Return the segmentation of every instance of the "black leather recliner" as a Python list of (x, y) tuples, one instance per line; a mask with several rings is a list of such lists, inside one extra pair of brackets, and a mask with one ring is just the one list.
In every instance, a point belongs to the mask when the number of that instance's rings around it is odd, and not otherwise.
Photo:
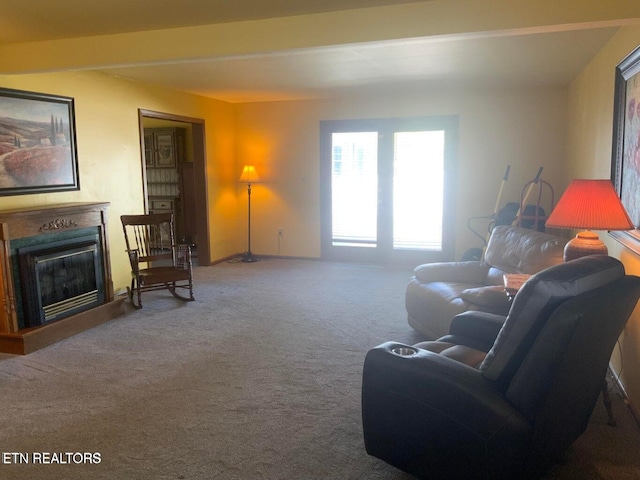
[(413, 347), (393, 342), (387, 342), (369, 351), (364, 362), (362, 393), (362, 415), (365, 446), (368, 453), (422, 479), (506, 479), (535, 477), (562, 455), (585, 430), (600, 392), (614, 345), (640, 297), (640, 277), (625, 275), (624, 267), (618, 260), (607, 256), (590, 256), (552, 267), (531, 277), (516, 295), (507, 318), (479, 312), (466, 312), (455, 318), (450, 336)]

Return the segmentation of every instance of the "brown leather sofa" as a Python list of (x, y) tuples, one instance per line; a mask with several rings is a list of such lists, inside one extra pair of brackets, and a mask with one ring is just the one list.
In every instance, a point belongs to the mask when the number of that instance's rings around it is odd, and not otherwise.
[(503, 276), (505, 273), (534, 274), (563, 261), (563, 250), (567, 240), (545, 233), (513, 226), (497, 226), (492, 232), (482, 261), (452, 262), (424, 264), (415, 268), (414, 274), (407, 287), (405, 300), (409, 324), (429, 339), (435, 339), (447, 334), (452, 320), (457, 315), (468, 310), (486, 312), (505, 316), (510, 307), (510, 302), (505, 292)]

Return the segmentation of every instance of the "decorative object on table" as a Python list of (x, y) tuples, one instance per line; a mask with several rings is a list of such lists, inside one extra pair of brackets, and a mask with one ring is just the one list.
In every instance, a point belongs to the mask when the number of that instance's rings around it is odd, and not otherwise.
[(247, 251), (242, 258), (242, 262), (250, 263), (259, 261), (259, 258), (253, 255), (251, 251), (251, 184), (261, 181), (253, 165), (245, 165), (239, 180), (242, 183), (247, 183), (248, 207), (248, 246)]
[(577, 234), (575, 238), (567, 243), (564, 250), (564, 262), (588, 255), (601, 254), (608, 255), (608, 249), (593, 230), (602, 230), (619, 231), (630, 230), (634, 228), (633, 224), (616, 193), (610, 180), (592, 180), (578, 179), (572, 181), (547, 220), (546, 226), (567, 229), (586, 229)]
[(127, 289), (130, 301), (136, 309), (142, 308), (141, 293), (147, 291), (151, 291), (167, 289), (175, 297), (184, 301), (194, 301), (192, 272), (191, 245), (187, 244), (176, 244), (175, 239), (173, 213), (169, 212), (143, 215), (122, 215), (121, 220), (128, 254), (131, 266), (131, 286)]
[(611, 171), (611, 179), (618, 194), (633, 223), (634, 227), (624, 231), (610, 231), (611, 236), (635, 252), (640, 254), (640, 230), (636, 227), (640, 226), (640, 198), (638, 194), (640, 187), (640, 57), (640, 47), (638, 47), (619, 63), (616, 68), (615, 77), (614, 112)]
[(0, 134), (0, 154), (2, 164), (0, 169), (4, 172), (0, 177), (0, 196), (62, 191), (79, 190), (79, 181), (75, 135), (74, 98), (0, 88), (0, 123), (2, 127)]

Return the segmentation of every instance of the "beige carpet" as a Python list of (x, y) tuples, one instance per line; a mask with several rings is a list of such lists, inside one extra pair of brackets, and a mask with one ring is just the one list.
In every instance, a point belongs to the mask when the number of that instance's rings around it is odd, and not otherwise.
[[(0, 389), (2, 393), (2, 430), (0, 434), (0, 479), (373, 479), (406, 480), (413, 478), (365, 454), (360, 421), (360, 391), (362, 364), (366, 350), (388, 339), (412, 343), (421, 340), (405, 322), (404, 291), (410, 272), (375, 267), (312, 261), (264, 259), (256, 264), (230, 263), (196, 268), (196, 302), (184, 304), (161, 292), (144, 295), (144, 308), (27, 356), (0, 355)], [(559, 467), (549, 478), (640, 479), (640, 431), (617, 399), (618, 428), (607, 427), (600, 403), (587, 433), (570, 452), (567, 464)], [(91, 463), (78, 454), (82, 453), (99, 454), (100, 463)], [(87, 457), (95, 462), (98, 455)]]

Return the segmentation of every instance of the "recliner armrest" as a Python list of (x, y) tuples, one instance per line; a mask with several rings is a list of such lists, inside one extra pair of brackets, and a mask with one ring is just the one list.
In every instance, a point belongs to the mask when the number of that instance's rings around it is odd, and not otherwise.
[(524, 417), (505, 399), (504, 395), (494, 383), (484, 378), (478, 370), (451, 359), (426, 350), (416, 349), (416, 355), (402, 357), (391, 352), (395, 348), (414, 348), (397, 342), (387, 342), (370, 350), (366, 355), (363, 376), (363, 388), (390, 389), (402, 397), (415, 400), (424, 406), (447, 412), (447, 416), (452, 420), (463, 423), (468, 429), (491, 436), (499, 427), (494, 422), (499, 421), (508, 422), (514, 428), (527, 430), (531, 427)]
[(467, 311), (455, 316), (452, 321), (448, 335), (438, 340), (469, 346), (487, 352), (491, 349), (503, 325), (506, 320), (505, 316), (478, 311)]
[[(364, 362), (362, 393), (362, 413), (365, 444), (368, 453), (415, 474), (430, 474), (436, 478), (449, 472), (449, 478), (474, 478), (474, 472), (463, 470), (472, 465), (487, 474), (487, 478), (502, 478), (501, 474), (492, 469), (519, 469), (522, 465), (525, 451), (521, 448), (531, 431), (531, 425), (506, 399), (493, 383), (484, 378), (480, 372), (454, 360), (419, 348), (413, 356), (402, 357), (392, 353), (393, 349), (408, 346), (394, 342), (387, 342), (369, 351)], [(443, 455), (433, 443), (437, 437), (439, 446), (446, 445), (447, 454)], [(472, 457), (476, 463), (469, 462)]]
[(416, 279), (423, 283), (436, 282), (461, 282), (475, 284), (483, 284), (490, 266), (482, 262), (478, 261), (469, 261), (467, 262), (440, 262), (420, 265), (415, 268), (413, 273)]

